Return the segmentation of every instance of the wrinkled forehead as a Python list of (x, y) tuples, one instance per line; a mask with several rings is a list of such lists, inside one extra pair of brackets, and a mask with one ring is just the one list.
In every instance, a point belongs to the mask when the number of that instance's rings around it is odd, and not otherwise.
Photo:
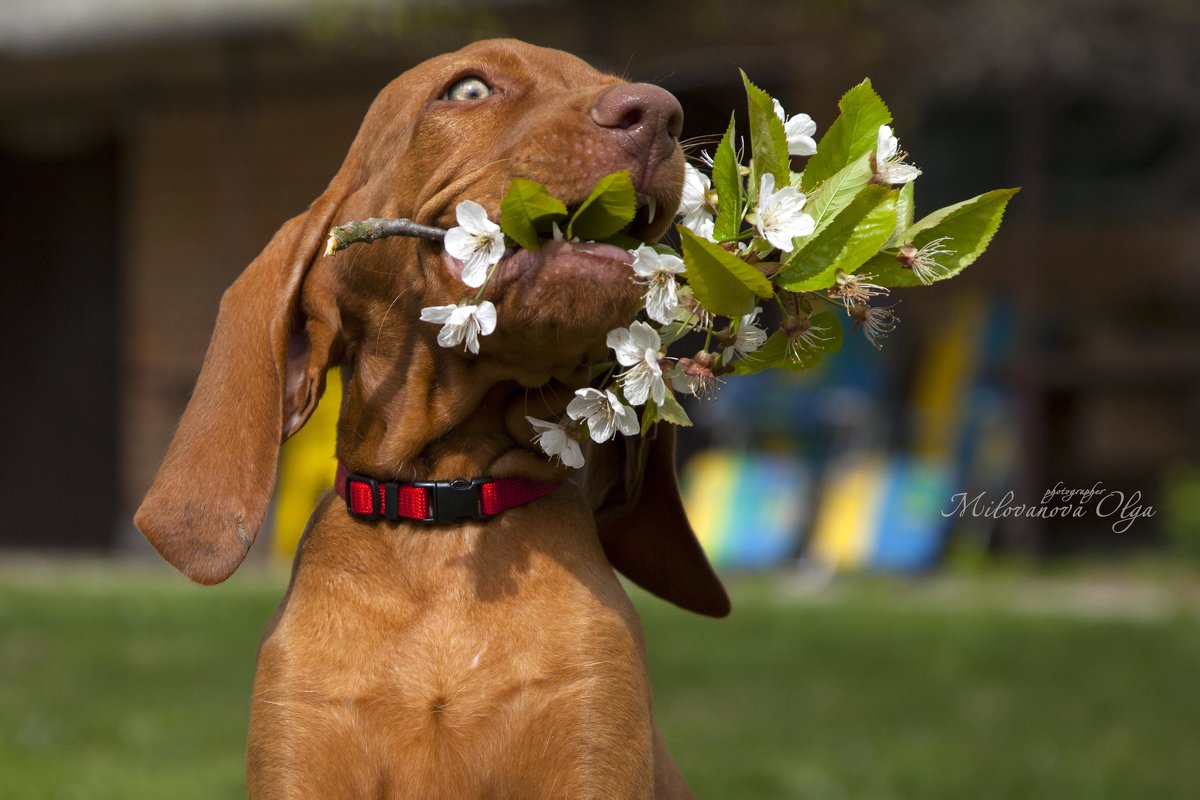
[(428, 104), (438, 99), (455, 82), (469, 76), (480, 77), (500, 91), (519, 94), (535, 86), (540, 91), (586, 91), (619, 82), (617, 78), (600, 72), (578, 57), (562, 51), (530, 45), (516, 40), (499, 39), (476, 42), (457, 51), (432, 58), (406, 71), (385, 87), (375, 105), (410, 118), (417, 117)]
[[(449, 71), (479, 69), (481, 76), (499, 79), (510, 77), (532, 81), (535, 77), (540, 84), (562, 88), (574, 88), (611, 82), (612, 78), (604, 75), (580, 58), (563, 51), (541, 47), (510, 39), (499, 39), (473, 43), (456, 52), (425, 62), (431, 68)], [(488, 75), (489, 69), (496, 74)]]

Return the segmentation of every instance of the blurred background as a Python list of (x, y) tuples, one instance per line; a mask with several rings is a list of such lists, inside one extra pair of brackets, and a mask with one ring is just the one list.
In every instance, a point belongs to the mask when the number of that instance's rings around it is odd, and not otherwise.
[[(690, 514), (709, 552), (730, 578), (737, 610), (728, 622), (693, 620), (642, 596), (661, 724), (702, 797), (1184, 797), (1200, 778), (1192, 758), (1200, 740), (1200, 309), (1200, 6), (1188, 0), (643, 2), (396, 0), (8, 0), (0, 6), (0, 291), (0, 443), (0, 783), (20, 788), (12, 797), (237, 797), (254, 642), (282, 589), (285, 565), (315, 496), (330, 484), (333, 395), (287, 449), (273, 516), (248, 569), (217, 590), (194, 590), (156, 561), (130, 522), (192, 389), (223, 291), (287, 218), (304, 209), (333, 176), (374, 94), (408, 66), (476, 39), (504, 34), (571, 51), (602, 68), (673, 90), (686, 110), (685, 138), (718, 135), (745, 103), (737, 68), (825, 132), (842, 92), (868, 75), (895, 115), (897, 133), (918, 166), (917, 215), (997, 187), (1023, 186), (988, 254), (954, 281), (896, 295), (901, 324), (881, 352), (857, 338), (813, 375), (729, 380), (717, 402), (693, 405), (679, 460)], [(1008, 494), (1047, 516), (987, 513)], [(1097, 487), (1108, 493), (1085, 500), (1046, 492)], [(980, 501), (960, 514), (957, 494)]]

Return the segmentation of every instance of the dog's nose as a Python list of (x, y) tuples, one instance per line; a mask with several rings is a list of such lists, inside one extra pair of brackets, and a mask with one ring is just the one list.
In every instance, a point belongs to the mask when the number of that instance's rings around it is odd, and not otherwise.
[(683, 112), (678, 100), (669, 92), (657, 86), (643, 83), (616, 85), (599, 96), (591, 110), (591, 117), (599, 126), (618, 132), (636, 147), (665, 155), (672, 149), (682, 130)]

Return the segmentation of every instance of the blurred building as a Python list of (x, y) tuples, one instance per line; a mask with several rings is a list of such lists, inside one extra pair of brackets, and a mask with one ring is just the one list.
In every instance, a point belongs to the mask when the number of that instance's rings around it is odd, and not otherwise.
[[(598, 66), (674, 90), (688, 114), (685, 137), (719, 133), (743, 101), (738, 66), (795, 111), (809, 111), (824, 131), (840, 93), (867, 74), (892, 105), (905, 146), (926, 171), (919, 184), (917, 214), (998, 186), (1023, 185), (1001, 236), (984, 260), (952, 283), (902, 297), (903, 335), (879, 361), (896, 405), (914, 403), (913, 384), (946, 313), (966, 296), (1013, 309), (1003, 354), (988, 369), (1012, 408), (1013, 489), (1036, 497), (1053, 484), (1124, 487), (1154, 496), (1164, 466), (1200, 461), (1200, 105), (1200, 6), (1168, 0), (1103, 0), (923, 2), (661, 2), (386, 2), (382, 0), (9, 0), (0, 10), (0, 200), (6, 236), (0, 276), (4, 304), (0, 417), (4, 447), (0, 545), (111, 549), (132, 535), (131, 515), (157, 466), (198, 371), (221, 293), (284, 220), (303, 209), (334, 174), (372, 97), (395, 74), (431, 55), (484, 36), (509, 35), (575, 52)], [(1050, 550), (1072, 546), (1097, 532), (1070, 524), (1014, 524), (999, 533), (1015, 547)], [(896, 414), (883, 444), (904, 448), (907, 428)]]

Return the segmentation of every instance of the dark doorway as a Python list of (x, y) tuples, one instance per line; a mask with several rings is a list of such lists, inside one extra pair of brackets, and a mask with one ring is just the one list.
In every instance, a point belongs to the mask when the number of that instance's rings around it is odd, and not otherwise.
[(0, 547), (106, 549), (113, 546), (118, 493), (117, 445), (118, 349), (118, 155), (116, 145), (101, 144), (65, 155), (42, 156), (0, 149), (0, 302), (0, 509)]

